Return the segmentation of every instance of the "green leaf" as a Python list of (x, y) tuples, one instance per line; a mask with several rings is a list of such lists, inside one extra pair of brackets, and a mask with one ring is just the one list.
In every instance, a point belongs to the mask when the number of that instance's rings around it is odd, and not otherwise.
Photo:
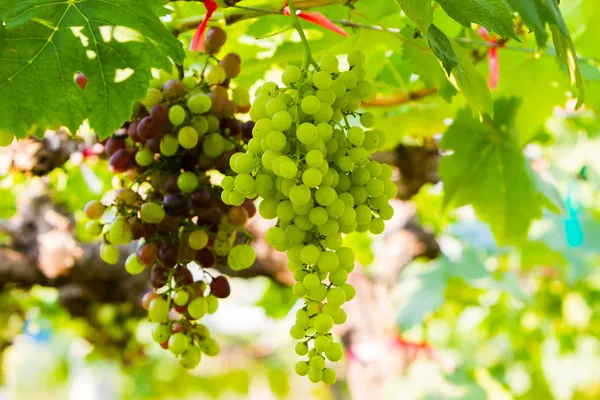
[(459, 63), (452, 73), (461, 92), (463, 93), (474, 112), (488, 113), (493, 118), (494, 112), (491, 95), (485, 78), (477, 71), (469, 58), (462, 48), (458, 44), (454, 43), (452, 45), (458, 58)]
[(472, 22), (481, 25), (491, 31), (493, 31), (505, 38), (512, 38), (519, 41), (514, 31), (513, 14), (505, 0), (436, 0), (443, 8), (449, 16), (464, 26), (470, 29)]
[(431, 24), (427, 32), (427, 36), (430, 47), (437, 58), (441, 61), (444, 68), (449, 75), (458, 64), (458, 58), (453, 48), (451, 43), (445, 34), (438, 29), (434, 24)]
[(444, 183), (445, 195), (444, 203), (459, 206), (471, 204), (479, 218), (489, 224), (499, 244), (519, 243), (526, 236), (530, 223), (542, 216), (542, 209), (549, 201), (538, 183), (536, 176), (523, 154), (514, 129), (514, 119), (519, 106), (519, 101), (515, 99), (502, 99), (495, 103), (496, 120), (484, 117), (483, 123), (476, 119), (466, 110), (460, 111), (453, 124), (444, 135), (441, 146), (444, 150), (452, 151), (451, 155), (443, 157), (440, 166), (440, 175)]
[(257, 306), (262, 307), (267, 315), (273, 318), (282, 318), (286, 316), (297, 301), (297, 298), (293, 294), (290, 288), (272, 281), (270, 281), (269, 285), (262, 297), (257, 304)]
[(11, 189), (0, 188), (0, 219), (6, 219), (11, 218), (16, 212), (16, 197)]
[(409, 61), (412, 66), (413, 71), (419, 75), (427, 88), (438, 88), (439, 93), (446, 101), (450, 102), (451, 98), (458, 92), (449, 80), (440, 62), (433, 53), (427, 46), (425, 40), (420, 38), (414, 39), (407, 37), (403, 45), (403, 55), (405, 59)]
[(566, 67), (569, 74), (570, 82), (578, 91), (577, 95), (578, 99), (577, 108), (583, 104), (584, 98), (584, 92), (583, 81), (577, 60), (577, 55), (574, 44), (567, 26), (558, 5), (560, 1), (554, 0), (532, 0), (528, 1), (514, 0), (509, 0), (510, 4), (515, 11), (519, 12), (525, 23), (535, 32), (538, 45), (542, 47), (547, 43), (548, 35), (545, 24), (549, 25), (557, 55), (559, 62)]
[(445, 297), (445, 291), (448, 278), (444, 272), (443, 263), (445, 261), (435, 262), (433, 269), (425, 273), (420, 274), (418, 278), (418, 287), (403, 306), (400, 311), (397, 317), (397, 324), (402, 332), (416, 325), (421, 323), (428, 314), (434, 311), (444, 303)]
[(410, 18), (421, 32), (426, 34), (433, 20), (433, 12), (431, 2), (431, 0), (396, 0), (408, 18)]
[[(132, 102), (143, 98), (151, 78), (151, 68), (171, 69), (169, 57), (178, 62), (183, 61), (184, 53), (181, 44), (166, 29), (144, 0), (83, 0), (75, 2), (70, 0), (27, 0), (16, 2), (3, 2), (0, 7), (5, 26), (0, 39), (0, 136), (15, 134), (19, 139), (34, 132), (65, 125), (74, 133), (86, 118), (101, 138), (107, 137), (130, 117)], [(83, 72), (89, 81), (84, 92), (73, 82), (76, 72)]]

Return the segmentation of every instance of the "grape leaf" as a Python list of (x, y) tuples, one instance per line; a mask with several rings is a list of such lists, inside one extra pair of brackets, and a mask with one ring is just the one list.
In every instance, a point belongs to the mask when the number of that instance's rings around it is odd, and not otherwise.
[(448, 79), (439, 61), (428, 47), (424, 39), (413, 39), (407, 36), (403, 45), (403, 57), (412, 64), (412, 69), (418, 73), (427, 88), (437, 88), (440, 94), (446, 101), (450, 102), (452, 97), (457, 93), (456, 89)]
[(273, 318), (282, 318), (286, 316), (297, 301), (297, 297), (292, 293), (291, 288), (282, 285), (274, 282), (270, 282), (269, 285), (264, 294), (257, 304), (257, 306), (262, 307), (267, 315)]
[(472, 22), (483, 26), (489, 30), (497, 33), (505, 38), (512, 38), (519, 41), (514, 30), (513, 15), (511, 9), (504, 0), (436, 0), (442, 7), (449, 16), (464, 26), (470, 28)]
[(441, 61), (444, 68), (449, 75), (458, 64), (458, 58), (453, 48), (451, 43), (445, 34), (438, 29), (434, 24), (431, 24), (427, 32), (427, 36), (430, 47), (437, 58)]
[(531, 0), (526, 2), (518, 0), (509, 0), (511, 7), (518, 12), (528, 26), (533, 29), (536, 35), (536, 39), (539, 46), (543, 46), (546, 44), (548, 37), (546, 30), (546, 24), (549, 25), (557, 55), (558, 61), (566, 67), (569, 75), (571, 85), (575, 86), (578, 92), (578, 100), (577, 107), (582, 106), (584, 99), (584, 92), (583, 81), (577, 60), (577, 55), (574, 43), (571, 36), (558, 5), (559, 0)]
[(520, 102), (515, 98), (498, 100), (495, 105), (497, 119), (493, 120), (484, 115), (482, 123), (466, 110), (459, 111), (454, 122), (445, 134), (441, 143), (442, 148), (453, 153), (442, 158), (439, 171), (444, 184), (445, 194), (444, 203), (459, 206), (471, 204), (480, 219), (489, 224), (499, 244), (509, 244), (519, 242), (526, 236), (530, 223), (542, 216), (542, 207), (552, 207), (550, 200), (546, 197), (535, 173), (524, 156), (514, 128), (514, 121)]
[(463, 93), (472, 109), (477, 112), (487, 113), (493, 118), (494, 112), (491, 95), (486, 80), (476, 69), (462, 48), (458, 44), (454, 43), (452, 45), (458, 58), (458, 66), (454, 68), (452, 73), (461, 92)]
[(433, 12), (431, 2), (431, 0), (396, 0), (408, 18), (410, 18), (421, 32), (426, 34), (433, 20)]
[[(66, 126), (74, 133), (85, 119), (89, 119), (90, 126), (104, 139), (129, 118), (133, 102), (143, 97), (151, 79), (151, 68), (171, 69), (169, 57), (178, 62), (183, 61), (184, 53), (181, 44), (165, 28), (144, 0), (76, 0), (27, 0), (16, 2), (3, 1), (0, 5), (5, 27), (0, 37), (0, 136), (2, 143), (14, 134), (19, 138), (62, 125)], [(84, 92), (73, 82), (76, 72), (83, 72), (89, 80)]]

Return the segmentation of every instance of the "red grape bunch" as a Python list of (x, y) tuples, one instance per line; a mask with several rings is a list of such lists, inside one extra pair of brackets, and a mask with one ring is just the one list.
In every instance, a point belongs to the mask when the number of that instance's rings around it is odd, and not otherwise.
[(249, 114), (256, 123), (246, 152), (233, 155), (229, 163), (238, 176), (227, 176), (222, 183), (222, 199), (227, 204), (237, 205), (247, 196), (257, 194), (263, 199), (257, 208), (264, 218), (278, 221), (267, 233), (265, 239), (275, 250), (287, 252), (289, 266), (297, 282), (293, 287), (293, 292), (304, 299), (306, 305), (296, 313), (296, 321), (289, 334), (297, 340), (296, 353), (309, 359), (296, 364), (296, 373), (307, 376), (313, 382), (335, 383), (336, 375), (325, 360), (338, 361), (343, 357), (342, 345), (334, 340), (331, 331), (334, 324), (343, 324), (347, 317), (341, 306), (355, 296), (355, 289), (346, 282), (354, 266), (354, 254), (351, 248), (343, 246), (343, 234), (358, 232), (383, 233), (385, 220), (392, 218), (393, 210), (388, 201), (397, 195), (397, 186), (390, 181), (392, 168), (371, 160), (371, 154), (385, 143), (385, 133), (378, 129), (371, 129), (375, 123), (373, 113), (358, 113), (361, 101), (370, 99), (376, 94), (373, 85), (365, 80), (364, 55), (359, 51), (352, 51), (348, 56), (349, 69), (340, 72), (336, 56), (325, 56), (316, 70), (304, 71), (295, 66), (288, 67), (281, 76), (285, 87), (279, 87), (273, 82), (267, 82), (259, 89)]
[[(225, 175), (234, 173), (229, 169), (229, 158), (244, 148), (251, 134), (254, 123), (237, 121), (235, 114), (249, 111), (249, 96), (240, 88), (231, 88), (230, 83), (240, 72), (240, 56), (228, 53), (219, 61), (214, 55), (226, 41), (225, 31), (212, 27), (207, 34), (206, 48), (210, 50), (204, 70), (176, 79), (164, 72), (153, 80), (145, 98), (135, 106), (133, 118), (124, 128), (106, 141), (105, 147), (111, 171), (117, 174), (118, 187), (109, 202), (92, 201), (86, 205), (85, 212), (91, 220), (86, 227), (89, 233), (103, 237), (100, 254), (105, 263), (114, 264), (119, 260), (118, 246), (138, 240), (137, 251), (126, 258), (125, 269), (135, 275), (150, 267), (150, 284), (153, 289), (144, 296), (142, 303), (154, 325), (152, 335), (154, 340), (177, 356), (184, 367), (193, 368), (199, 363), (202, 353), (211, 356), (218, 354), (220, 348), (205, 326), (198, 322), (204, 315), (214, 313), (218, 306), (218, 300), (230, 296), (229, 281), (223, 276), (212, 277), (205, 269), (220, 264), (238, 270), (249, 268), (255, 261), (255, 253), (246, 236), (236, 239), (238, 232), (256, 212), (251, 196), (245, 196), (234, 206), (224, 204), (221, 199), (222, 188), (215, 183), (215, 170)], [(188, 268), (190, 262), (198, 263), (203, 273), (196, 279)]]

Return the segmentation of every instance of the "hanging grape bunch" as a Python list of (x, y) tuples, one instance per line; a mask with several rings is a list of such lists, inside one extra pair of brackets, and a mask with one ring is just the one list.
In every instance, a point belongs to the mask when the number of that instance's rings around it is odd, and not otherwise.
[[(137, 105), (131, 123), (104, 143), (111, 171), (118, 175), (120, 183), (107, 212), (104, 204), (98, 201), (89, 202), (85, 210), (91, 220), (87, 226), (88, 232), (103, 237), (100, 254), (105, 263), (114, 264), (120, 259), (117, 246), (138, 240), (137, 252), (128, 256), (125, 267), (130, 274), (138, 274), (150, 267), (150, 284), (154, 290), (144, 296), (142, 303), (154, 325), (152, 335), (154, 340), (177, 356), (184, 367), (193, 369), (200, 361), (201, 353), (214, 357), (219, 351), (218, 345), (205, 326), (197, 322), (205, 315), (216, 312), (218, 299), (227, 297), (230, 292), (229, 283), (224, 276), (213, 277), (204, 269), (224, 263), (234, 270), (246, 269), (254, 263), (255, 254), (247, 239), (241, 244), (235, 244), (238, 231), (256, 212), (251, 196), (245, 196), (234, 206), (222, 204), (220, 187), (212, 183), (208, 171), (217, 170), (224, 174), (230, 173), (229, 160), (250, 138), (254, 122), (240, 122), (233, 116), (238, 112), (249, 112), (249, 97), (242, 89), (230, 87), (230, 80), (240, 74), (240, 58), (235, 54), (227, 54), (219, 62), (214, 56), (226, 41), (225, 32), (219, 28), (211, 28), (206, 37), (207, 64), (201, 74), (190, 74), (178, 80), (163, 72), (152, 83), (144, 100)], [(195, 280), (187, 265), (193, 261), (202, 267), (201, 279)]]
[(296, 353), (309, 359), (296, 364), (296, 373), (307, 376), (313, 382), (335, 383), (336, 373), (326, 366), (326, 359), (337, 362), (344, 355), (341, 345), (333, 340), (331, 330), (334, 324), (343, 324), (347, 317), (341, 306), (355, 296), (355, 289), (345, 281), (354, 267), (354, 252), (343, 244), (342, 234), (360, 232), (383, 233), (385, 221), (394, 215), (388, 201), (396, 196), (397, 188), (391, 181), (392, 167), (371, 160), (369, 155), (384, 144), (385, 136), (379, 129), (367, 130), (348, 122), (359, 120), (365, 129), (374, 126), (374, 116), (369, 113), (357, 113), (361, 101), (372, 98), (375, 93), (373, 85), (365, 80), (364, 55), (356, 50), (348, 55), (349, 70), (339, 72), (337, 57), (326, 56), (316, 70), (304, 71), (294, 66), (287, 67), (282, 76), (285, 87), (279, 88), (274, 82), (267, 82), (260, 88), (250, 111), (250, 117), (256, 122), (247, 152), (235, 154), (230, 160), (231, 167), (237, 174), (236, 178), (229, 176), (222, 181), (222, 199), (226, 204), (239, 205), (248, 196), (258, 194), (262, 199), (258, 209), (263, 218), (277, 219), (277, 224), (266, 233), (266, 242), (279, 251), (287, 251), (289, 265), (297, 282), (293, 287), (294, 294), (305, 299), (304, 307), (298, 311), (290, 333), (297, 340)]

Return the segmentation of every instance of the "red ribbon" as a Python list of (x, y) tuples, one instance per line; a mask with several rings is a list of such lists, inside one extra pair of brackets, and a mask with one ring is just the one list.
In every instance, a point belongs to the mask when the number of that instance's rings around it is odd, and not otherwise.
[(194, 35), (190, 44), (190, 51), (195, 51), (199, 52), (203, 51), (204, 47), (204, 35), (208, 21), (211, 17), (214, 12), (218, 7), (218, 5), (215, 0), (204, 0), (203, 3), (207, 10), (206, 14), (203, 20), (197, 29)]
[[(345, 37), (349, 37), (348, 33), (341, 28), (336, 25), (332, 22), (320, 12), (305, 12), (300, 10), (296, 10), (296, 15), (300, 18), (320, 26), (324, 28), (339, 34)], [(286, 6), (283, 11), (285, 16), (291, 16), (290, 8)]]
[[(494, 91), (496, 89), (499, 81), (500, 75), (499, 66), (498, 47), (494, 46), (495, 47), (491, 47), (488, 53), (489, 75), (488, 83), (490, 88)], [(489, 33), (486, 28), (483, 27), (478, 30), (478, 32), (487, 42), (495, 45), (497, 44), (497, 40), (489, 35)]]

